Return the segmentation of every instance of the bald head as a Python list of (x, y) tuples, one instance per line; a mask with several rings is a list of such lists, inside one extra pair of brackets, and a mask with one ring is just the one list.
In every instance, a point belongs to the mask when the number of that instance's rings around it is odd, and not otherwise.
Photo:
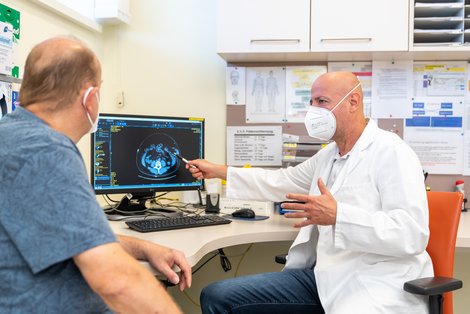
[[(312, 87), (312, 93), (315, 89), (319, 89), (323, 91), (327, 90), (331, 93), (344, 96), (347, 93), (353, 88), (358, 85), (360, 81), (358, 79), (353, 73), (349, 72), (330, 72), (322, 75), (316, 80)], [(359, 92), (362, 98), (362, 89), (358, 88), (356, 92)]]
[(81, 42), (72, 38), (56, 37), (40, 43), (33, 48), (27, 58), (25, 66), (25, 70), (20, 92), (20, 103), (24, 108), (32, 104), (40, 104), (48, 107), (47, 109), (54, 110), (66, 107), (74, 102), (80, 94), (80, 90), (87, 84), (98, 86), (100, 74), (100, 64), (94, 53)]

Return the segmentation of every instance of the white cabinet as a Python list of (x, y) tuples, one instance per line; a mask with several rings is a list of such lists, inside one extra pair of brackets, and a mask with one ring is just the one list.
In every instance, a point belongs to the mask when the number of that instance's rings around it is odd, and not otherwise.
[(283, 52), (308, 52), (310, 48), (310, 0), (218, 0), (217, 41), (217, 53)]
[(409, 0), (311, 0), (311, 51), (318, 52), (393, 51), (408, 51), (409, 17)]

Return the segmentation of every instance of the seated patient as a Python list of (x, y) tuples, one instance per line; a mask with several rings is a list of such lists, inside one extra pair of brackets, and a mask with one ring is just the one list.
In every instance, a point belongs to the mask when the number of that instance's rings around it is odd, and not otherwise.
[[(101, 73), (100, 63), (94, 53), (82, 43), (73, 38), (53, 38), (36, 45), (27, 57), (20, 95), (20, 107), (0, 120), (0, 180), (2, 184), (0, 191), (0, 253), (0, 313), (105, 313), (110, 312), (135, 313), (182, 313), (157, 279), (136, 260), (146, 260), (182, 290), (191, 285), (191, 268), (181, 252), (134, 238), (114, 235), (97, 201), (88, 179), (83, 160), (75, 144), (87, 133), (94, 130), (98, 120)], [(171, 269), (177, 265), (181, 270), (181, 277)]]
[(423, 297), (410, 294), (403, 290), (404, 282), (420, 277), (433, 276), (431, 260), (425, 249), (428, 241), (428, 213), (423, 174), (418, 158), (411, 148), (395, 134), (379, 129), (373, 120), (365, 118), (363, 112), (363, 96), (359, 80), (351, 72), (332, 72), (320, 76), (314, 83), (311, 90), (311, 105), (305, 119), (305, 125), (310, 136), (332, 142), (312, 157), (296, 167), (274, 170), (251, 168), (236, 168), (213, 164), (204, 160), (192, 160), (187, 168), (195, 178), (221, 178), (227, 180), (227, 197), (245, 199), (267, 199), (273, 201), (293, 200), (304, 203), (284, 203), (283, 208), (298, 210), (284, 215), (288, 218), (304, 218), (294, 226), (300, 228), (299, 234), (290, 248), (285, 271), (243, 277), (217, 282), (203, 289), (200, 298), (203, 313), (357, 313), (427, 313), (427, 302)]

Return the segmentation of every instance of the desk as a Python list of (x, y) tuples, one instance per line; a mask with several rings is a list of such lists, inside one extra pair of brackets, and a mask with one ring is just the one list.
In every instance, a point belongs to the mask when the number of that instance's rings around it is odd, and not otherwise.
[[(125, 235), (132, 236), (149, 241), (180, 250), (185, 254), (191, 266), (195, 265), (208, 253), (221, 248), (242, 244), (275, 241), (293, 241), (298, 232), (297, 228), (292, 227), (295, 221), (294, 219), (288, 219), (279, 214), (275, 214), (268, 219), (257, 221), (233, 220), (229, 225), (222, 225), (175, 230), (167, 231), (144, 233), (140, 233), (132, 230), (127, 227), (124, 222), (111, 221), (110, 224), (115, 233)], [(461, 216), (459, 226), (456, 244), (456, 250), (462, 252), (470, 252), (470, 212), (463, 212)]]
[(141, 233), (132, 230), (127, 227), (124, 222), (111, 221), (110, 224), (115, 233), (123, 235), (132, 236), (182, 251), (186, 256), (191, 266), (195, 266), (206, 254), (218, 249), (231, 246), (250, 243), (277, 241), (293, 241), (300, 229), (292, 227), (297, 219), (288, 219), (279, 214), (275, 214), (268, 219), (255, 221), (239, 220), (233, 220), (230, 224), (165, 231)]

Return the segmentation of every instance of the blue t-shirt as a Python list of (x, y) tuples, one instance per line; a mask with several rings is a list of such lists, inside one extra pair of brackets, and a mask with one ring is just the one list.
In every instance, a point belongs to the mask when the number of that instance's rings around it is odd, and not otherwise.
[(43, 121), (29, 111), (20, 107), (0, 120), (0, 303), (0, 313), (100, 313), (108, 311), (106, 305), (89, 287), (72, 259), (75, 255), (100, 245), (117, 241), (97, 201), (88, 179), (83, 160), (75, 144), (67, 137), (51, 128)]

